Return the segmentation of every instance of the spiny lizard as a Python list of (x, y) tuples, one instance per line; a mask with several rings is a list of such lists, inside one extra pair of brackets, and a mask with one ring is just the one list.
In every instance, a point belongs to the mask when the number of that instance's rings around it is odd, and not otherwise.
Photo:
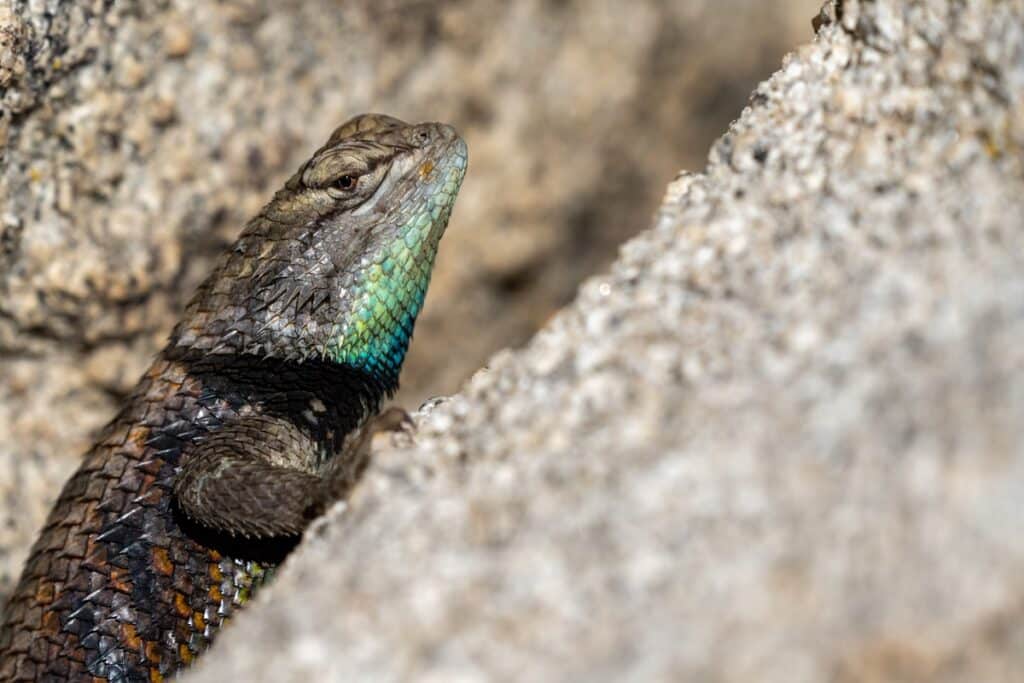
[(192, 299), (168, 343), (63, 490), (35, 544), (0, 625), (0, 680), (159, 680), (189, 664), (291, 549), (309, 522), (331, 502), (345, 496), (366, 465), (370, 438), (377, 431), (397, 428), (408, 417), (397, 408), (378, 414), (383, 398), (392, 395), (427, 287), (436, 253), (466, 169), (468, 148), (451, 126), (435, 123), (410, 125), (389, 116), (367, 114), (343, 123), (248, 225)]

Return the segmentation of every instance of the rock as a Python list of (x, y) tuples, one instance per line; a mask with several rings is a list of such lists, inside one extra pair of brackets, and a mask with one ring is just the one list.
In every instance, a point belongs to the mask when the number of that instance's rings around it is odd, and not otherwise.
[(164, 33), (164, 47), (165, 53), (168, 57), (177, 58), (184, 57), (191, 50), (192, 44), (192, 36), (191, 29), (183, 23), (175, 22), (166, 27)]
[[(677, 3), (669, 0), (492, 3), (486, 0), (405, 3), (391, 0), (199, 3), (14, 0), (0, 6), (0, 471), (10, 474), (0, 484), (0, 598), (6, 592), (63, 481), (166, 337), (191, 291), (247, 220), (339, 122), (356, 113), (375, 109), (407, 118), (451, 120), (469, 139), (473, 164), (445, 243), (403, 378), (403, 404), (413, 408), (426, 394), (452, 392), (494, 349), (523, 342), (625, 238), (646, 226), (662, 186), (683, 158), (696, 161), (782, 52), (809, 34), (806, 18), (819, 0), (766, 4), (757, 0)], [(29, 389), (22, 395), (9, 388), (15, 376)]]
[(830, 4), (819, 18), (820, 34), (756, 89), (748, 109), (716, 144), (703, 174), (682, 173), (669, 187), (653, 228), (626, 244), (608, 273), (597, 277), (521, 351), (500, 353), (457, 394), (423, 414), (416, 442), (382, 449), (353, 499), (316, 525), (270, 586), (241, 614), (186, 681), (420, 680), (1015, 681), (1024, 669), (1024, 351), (1024, 3), (849, 1)]

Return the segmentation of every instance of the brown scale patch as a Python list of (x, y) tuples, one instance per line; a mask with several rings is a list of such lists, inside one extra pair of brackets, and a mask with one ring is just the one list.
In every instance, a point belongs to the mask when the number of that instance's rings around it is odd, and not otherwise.
[(427, 160), (420, 166), (419, 173), (422, 179), (426, 179), (431, 173), (434, 169), (434, 164), (431, 160)]
[(136, 468), (147, 475), (147, 479), (150, 477), (154, 477), (159, 474), (160, 469), (164, 461), (154, 458), (142, 462), (136, 465)]
[(109, 575), (109, 579), (114, 589), (122, 593), (130, 594), (132, 589), (132, 585), (130, 581), (124, 579), (125, 571), (120, 569), (112, 569)]
[(188, 604), (186, 596), (181, 593), (175, 593), (173, 602), (175, 610), (180, 617), (187, 619), (192, 614), (192, 610)]
[(141, 504), (155, 504), (162, 493), (162, 489), (154, 488), (157, 478), (155, 474), (147, 474), (142, 477), (140, 485), (138, 490), (139, 494), (136, 500)]
[(85, 658), (86, 654), (84, 648), (78, 647), (72, 650), (68, 656), (72, 660), (76, 663), (84, 666)]
[(201, 632), (205, 630), (206, 626), (206, 622), (201, 611), (193, 611), (193, 625), (196, 630)]
[(34, 598), (35, 602), (41, 605), (47, 605), (52, 603), (56, 596), (56, 588), (52, 582), (42, 577), (38, 583)]
[(179, 657), (186, 666), (191, 664), (194, 656), (190, 649), (183, 643), (178, 645), (178, 649)]
[(41, 629), (42, 633), (54, 634), (54, 635), (60, 632), (61, 625), (59, 615), (57, 612), (51, 611), (45, 611), (42, 618)]
[(144, 449), (147, 442), (151, 435), (151, 430), (147, 427), (137, 426), (131, 428), (126, 441), (131, 443), (131, 445), (140, 450)]
[(145, 641), (143, 648), (143, 651), (147, 661), (154, 664), (158, 664), (160, 660), (160, 644), (156, 641)]
[(163, 363), (158, 361), (151, 364), (145, 376), (152, 383), (157, 380), (161, 380), (172, 375), (170, 371), (173, 367), (173, 365), (169, 363)]
[(108, 560), (108, 549), (106, 545), (101, 542), (97, 541), (95, 535), (90, 534), (86, 547), (86, 554), (82, 561), (82, 567), (88, 569), (101, 570), (109, 565)]
[(151, 668), (149, 671), (149, 680), (153, 683), (161, 683), (165, 680), (163, 676), (156, 668)]
[(174, 571), (174, 566), (171, 560), (167, 549), (163, 547), (154, 546), (152, 552), (152, 564), (158, 572), (165, 576), (171, 576)]
[(138, 635), (135, 626), (130, 623), (121, 623), (120, 630), (122, 640), (127, 646), (137, 651), (141, 651), (143, 647), (143, 641)]
[(186, 367), (178, 364), (180, 380), (174, 384), (174, 392), (183, 391), (191, 395), (198, 395), (202, 387), (202, 383), (196, 378), (189, 375)]

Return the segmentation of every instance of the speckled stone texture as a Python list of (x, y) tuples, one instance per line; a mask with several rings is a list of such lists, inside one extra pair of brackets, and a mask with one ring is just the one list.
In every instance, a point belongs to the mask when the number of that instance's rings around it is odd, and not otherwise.
[(626, 245), (609, 273), (596, 278), (521, 351), (500, 353), (455, 396), (425, 412), (415, 444), (380, 453), (354, 499), (316, 528), (268, 591), (224, 635), (188, 681), (498, 680), (927, 681), (1019, 681), (1024, 673), (1024, 265), (1024, 7), (1021, 3), (876, 0), (827, 7), (817, 41), (790, 56), (712, 151), (704, 174), (682, 174), (670, 185), (654, 227)]
[(61, 485), (160, 348), (196, 285), (254, 212), (336, 125), (358, 112), (381, 111), (407, 119), (453, 122), (470, 144), (471, 170), (442, 249), (403, 378), (403, 404), (412, 409), (427, 395), (451, 392), (497, 348), (520, 344), (569, 299), (581, 279), (612, 259), (617, 245), (649, 224), (665, 181), (687, 159), (694, 165), (742, 106), (754, 84), (775, 68), (781, 55), (810, 36), (809, 18), (818, 0), (634, 0), (527, 0), (508, 4), (485, 0), (234, 0), (225, 3), (188, 0), (0, 0), (0, 473), (0, 599), (5, 594)]

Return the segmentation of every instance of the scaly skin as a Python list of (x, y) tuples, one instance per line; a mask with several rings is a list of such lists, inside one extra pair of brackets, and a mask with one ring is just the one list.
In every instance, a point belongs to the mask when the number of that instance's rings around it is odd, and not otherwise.
[(429, 280), (434, 257), (465, 171), (467, 147), (451, 128), (440, 124), (409, 125), (389, 117), (365, 114), (342, 125), (246, 228), (193, 298), (167, 345), (64, 488), (37, 541), (0, 625), (0, 680), (159, 680), (189, 664), (291, 549), (310, 520), (350, 489), (367, 463), (369, 439), (375, 431), (396, 428), (404, 415), (394, 409), (374, 418), (383, 399), (392, 393)]

